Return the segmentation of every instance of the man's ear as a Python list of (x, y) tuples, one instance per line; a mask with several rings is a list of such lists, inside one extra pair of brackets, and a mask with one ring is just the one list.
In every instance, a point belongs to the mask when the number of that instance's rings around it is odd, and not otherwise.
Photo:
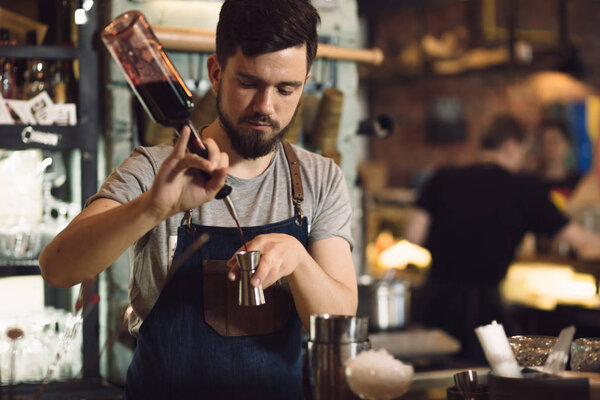
[(215, 95), (217, 93), (221, 80), (221, 73), (222, 71), (216, 55), (212, 54), (207, 60), (207, 64), (208, 74), (211, 84), (211, 89)]
[(311, 74), (309, 71), (306, 76), (305, 82), (305, 86), (311, 76)]

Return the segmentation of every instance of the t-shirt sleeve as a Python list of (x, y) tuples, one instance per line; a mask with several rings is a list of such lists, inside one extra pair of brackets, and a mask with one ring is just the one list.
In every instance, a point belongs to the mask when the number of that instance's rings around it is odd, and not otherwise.
[(346, 240), (352, 248), (354, 244), (351, 233), (351, 228), (352, 212), (350, 198), (345, 178), (341, 170), (333, 161), (329, 160), (328, 164), (319, 174), (320, 181), (319, 182), (320, 187), (317, 195), (315, 212), (311, 222), (309, 238), (309, 242), (314, 242), (324, 239), (337, 236)]
[(529, 223), (529, 229), (538, 234), (543, 234), (552, 236), (559, 232), (569, 221), (567, 217), (552, 203), (549, 193), (545, 189), (540, 181), (534, 178), (527, 178), (523, 180), (523, 186), (521, 189), (525, 195), (522, 198), (524, 202), (526, 217)]
[(113, 200), (123, 204), (135, 199), (150, 188), (156, 172), (157, 166), (150, 154), (145, 148), (139, 147), (133, 150), (132, 154), (111, 172), (96, 194), (90, 197), (86, 202), (85, 207), (100, 198), (105, 198)]

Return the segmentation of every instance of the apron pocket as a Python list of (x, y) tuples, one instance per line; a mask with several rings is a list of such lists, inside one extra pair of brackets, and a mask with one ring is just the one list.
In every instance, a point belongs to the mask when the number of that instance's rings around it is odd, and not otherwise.
[(285, 326), (294, 309), (292, 296), (287, 288), (278, 284), (273, 285), (264, 291), (266, 303), (260, 306), (238, 306), (238, 282), (232, 282), (226, 277), (229, 270), (224, 260), (204, 260), (203, 265), (204, 313), (206, 322), (221, 336), (239, 336), (262, 335), (278, 332)]

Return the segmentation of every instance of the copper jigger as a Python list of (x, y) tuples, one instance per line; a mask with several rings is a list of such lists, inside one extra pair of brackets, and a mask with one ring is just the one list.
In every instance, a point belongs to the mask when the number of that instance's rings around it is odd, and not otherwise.
[(258, 306), (265, 304), (265, 300), (262, 285), (255, 287), (251, 285), (250, 281), (258, 266), (261, 254), (259, 251), (241, 251), (235, 254), (240, 270), (239, 293), (239, 306)]

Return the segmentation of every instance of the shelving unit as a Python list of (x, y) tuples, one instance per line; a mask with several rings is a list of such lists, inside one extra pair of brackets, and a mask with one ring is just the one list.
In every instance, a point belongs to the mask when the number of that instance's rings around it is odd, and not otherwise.
[[(77, 47), (55, 46), (0, 46), (0, 56), (19, 58), (37, 58), (51, 60), (78, 60), (79, 70), (77, 112), (77, 126), (52, 126), (0, 125), (0, 148), (15, 150), (36, 149), (61, 151), (79, 150), (81, 155), (80, 167), (81, 187), (81, 197), (83, 202), (97, 191), (97, 142), (100, 129), (100, 104), (98, 100), (99, 86), (99, 66), (97, 50), (97, 3), (87, 12), (88, 22), (78, 26), (78, 36), (79, 42)], [(83, 362), (86, 367), (84, 377), (99, 377), (99, 364), (97, 358), (99, 347), (99, 333), (98, 308), (94, 307), (83, 323)], [(0, 277), (40, 274), (39, 265), (37, 260), (0, 260)], [(68, 307), (68, 296), (66, 290), (52, 287), (45, 284), (45, 305), (59, 307)], [(55, 144), (24, 142), (22, 138), (24, 129), (32, 129), (36, 132), (54, 134), (58, 139)]]

